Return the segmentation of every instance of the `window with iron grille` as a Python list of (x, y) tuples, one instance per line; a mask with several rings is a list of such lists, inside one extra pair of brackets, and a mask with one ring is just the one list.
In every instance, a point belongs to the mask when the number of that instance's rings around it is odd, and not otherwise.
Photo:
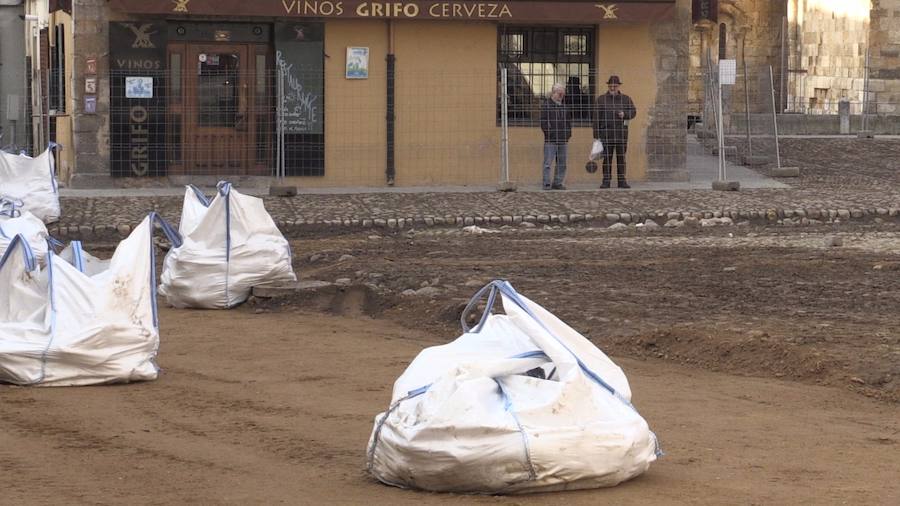
[(65, 66), (65, 29), (64, 25), (60, 24), (54, 27), (54, 40), (55, 44), (51, 47), (50, 56), (51, 61), (48, 78), (48, 91), (49, 109), (55, 110), (57, 114), (65, 113), (66, 107)]
[[(498, 29), (498, 82), (500, 82), (500, 69), (507, 69), (508, 116), (510, 125), (535, 126), (539, 124), (541, 101), (547, 98), (554, 83), (563, 83), (566, 87), (565, 102), (572, 108), (575, 124), (586, 125), (590, 123), (592, 98), (595, 92), (595, 27), (561, 27), (545, 26), (531, 27), (508, 25), (500, 25)], [(497, 108), (498, 120), (500, 115), (500, 89), (498, 84), (498, 104)]]

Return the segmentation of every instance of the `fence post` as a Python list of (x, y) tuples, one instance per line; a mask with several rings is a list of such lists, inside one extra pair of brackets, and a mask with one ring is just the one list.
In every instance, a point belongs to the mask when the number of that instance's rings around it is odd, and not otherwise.
[(720, 73), (716, 81), (717, 103), (717, 108), (718, 112), (717, 117), (718, 153), (718, 181), (726, 181), (725, 170), (724, 127), (721, 74)]
[(768, 68), (769, 72), (772, 107), (772, 116), (774, 136), (776, 156), (776, 167), (780, 169), (781, 165), (780, 155), (779, 138), (777, 122), (777, 112), (775, 99), (773, 70), (770, 64)]
[(285, 172), (284, 167), (284, 71), (279, 65), (278, 69), (277, 82), (277, 147), (276, 176), (279, 180), (279, 182), (283, 181)]
[(509, 141), (508, 118), (508, 106), (507, 67), (500, 68), (501, 106), (501, 111), (500, 174), (498, 189), (500, 191), (515, 191), (516, 187), (509, 179)]
[(873, 134), (868, 127), (869, 92), (869, 59), (870, 53), (868, 44), (867, 44), (865, 56), (864, 69), (863, 102), (862, 104), (861, 129), (858, 133), (858, 138), (873, 138)]
[[(753, 154), (752, 139), (751, 120), (749, 91), (746, 60), (744, 56), (743, 47), (743, 41), (742, 43), (742, 60), (745, 101), (746, 133), (747, 131), (747, 155), (748, 159), (753, 159)], [(746, 35), (744, 39), (745, 42)]]
[(780, 142), (778, 130), (777, 117), (778, 112), (775, 107), (775, 101), (774, 78), (772, 66), (770, 64), (769, 69), (769, 75), (771, 98), (773, 108), (772, 115), (774, 137), (776, 158), (776, 168), (772, 170), (772, 175), (776, 177), (800, 177), (800, 167), (782, 167), (780, 155)]

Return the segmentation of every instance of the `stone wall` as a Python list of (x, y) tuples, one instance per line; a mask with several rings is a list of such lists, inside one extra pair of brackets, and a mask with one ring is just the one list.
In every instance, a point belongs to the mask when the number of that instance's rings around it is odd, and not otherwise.
[[(103, 0), (74, 0), (74, 35), (77, 46), (74, 52), (73, 87), (73, 96), (74, 108), (73, 113), (75, 148), (75, 165), (77, 169), (70, 182), (70, 186), (95, 188), (113, 185), (109, 173), (109, 118), (108, 40), (107, 2)], [(97, 114), (84, 114), (84, 88), (86, 60), (91, 57), (97, 59)]]
[[(718, 24), (725, 24), (725, 58), (737, 60), (738, 72), (742, 73), (745, 62), (750, 76), (755, 76), (772, 65), (775, 72), (776, 87), (780, 81), (781, 37), (783, 19), (786, 13), (784, 1), (751, 0), (721, 0), (719, 4), (719, 15)], [(689, 109), (693, 115), (702, 112), (704, 87), (703, 75), (707, 70), (707, 53), (714, 66), (719, 57), (720, 27), (711, 23), (701, 23), (692, 27), (690, 35), (690, 61), (691, 83), (689, 94)], [(744, 85), (740, 78), (735, 86), (727, 91), (731, 95), (742, 99), (737, 101), (743, 109)], [(758, 93), (755, 77), (750, 84), (752, 97)], [(755, 98), (751, 98), (751, 110), (762, 107)]]
[(795, 8), (795, 16), (791, 28), (794, 33), (794, 41), (792, 65), (797, 72), (792, 73), (790, 82), (788, 110), (796, 112), (836, 112), (839, 100), (848, 99), (852, 102), (862, 102), (865, 72), (865, 50), (868, 37), (870, 0), (807, 0), (804, 4)]
[(873, 0), (872, 9), (870, 15), (870, 67), (869, 98), (871, 105), (868, 112), (876, 114), (900, 114), (900, 0)]

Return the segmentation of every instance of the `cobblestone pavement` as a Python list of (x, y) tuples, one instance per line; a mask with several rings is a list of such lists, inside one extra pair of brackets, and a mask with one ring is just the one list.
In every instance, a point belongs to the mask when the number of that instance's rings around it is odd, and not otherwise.
[[(781, 179), (792, 187), (784, 189), (752, 189), (735, 192), (718, 192), (710, 190), (664, 190), (660, 191), (610, 190), (538, 192), (524, 191), (507, 193), (493, 192), (304, 194), (293, 197), (265, 197), (265, 205), (281, 229), (288, 234), (325, 227), (378, 227), (399, 228), (496, 224), (513, 224), (524, 221), (539, 223), (563, 223), (589, 221), (599, 225), (621, 222), (630, 223), (652, 219), (661, 225), (671, 219), (682, 219), (687, 216), (710, 217), (726, 216), (738, 221), (762, 222), (799, 224), (804, 220), (900, 219), (900, 140), (817, 139), (785, 139), (782, 147), (784, 163), (802, 167), (802, 177), (793, 180)], [(65, 197), (61, 199), (63, 216), (60, 222), (50, 227), (51, 233), (61, 236), (123, 234), (153, 209), (176, 224), (180, 216), (182, 196), (147, 196), (143, 197)]]

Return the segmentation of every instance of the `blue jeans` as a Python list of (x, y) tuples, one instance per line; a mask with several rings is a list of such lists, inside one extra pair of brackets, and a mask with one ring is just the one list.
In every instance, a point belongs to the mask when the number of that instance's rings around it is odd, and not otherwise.
[(563, 184), (566, 173), (567, 151), (567, 143), (544, 142), (544, 149), (543, 168), (542, 177), (543, 187), (546, 189), (551, 186), (550, 171), (553, 160), (556, 159), (556, 168), (552, 182), (552, 186), (558, 186)]

